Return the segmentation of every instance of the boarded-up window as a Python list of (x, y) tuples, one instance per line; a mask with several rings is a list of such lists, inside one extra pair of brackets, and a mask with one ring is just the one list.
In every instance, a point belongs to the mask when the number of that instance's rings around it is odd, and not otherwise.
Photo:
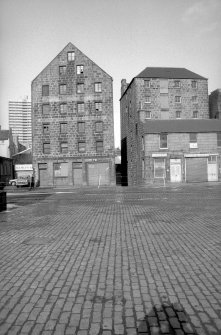
[(160, 79), (160, 93), (163, 94), (168, 93), (168, 79)]

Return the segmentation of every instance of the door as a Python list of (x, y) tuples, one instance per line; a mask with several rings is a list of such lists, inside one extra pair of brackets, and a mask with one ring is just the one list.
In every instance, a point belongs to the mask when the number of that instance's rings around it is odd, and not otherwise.
[(108, 185), (110, 184), (109, 167), (109, 163), (88, 163), (87, 166), (87, 173), (88, 185), (93, 186)]
[(73, 185), (76, 186), (82, 186), (82, 181), (83, 183), (82, 176), (82, 169), (80, 168), (73, 168)]
[(171, 182), (181, 182), (182, 178), (181, 171), (181, 159), (170, 159), (170, 178)]
[(48, 186), (48, 176), (47, 169), (40, 169), (39, 172), (40, 182), (40, 186)]
[(208, 181), (218, 181), (218, 173), (217, 164), (217, 160), (216, 156), (212, 156), (208, 157)]
[(189, 182), (204, 182), (208, 180), (207, 173), (207, 158), (203, 157), (198, 157), (200, 158), (187, 158), (186, 161), (186, 181)]

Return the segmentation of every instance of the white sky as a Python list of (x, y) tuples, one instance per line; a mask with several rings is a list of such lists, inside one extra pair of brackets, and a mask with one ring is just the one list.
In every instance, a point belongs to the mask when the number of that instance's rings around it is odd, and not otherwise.
[(31, 82), (39, 73), (70, 41), (104, 70), (113, 77), (114, 98), (115, 136), (115, 145), (120, 146), (120, 107), (119, 103), (120, 95), (120, 82), (123, 77), (129, 82), (147, 66), (174, 67), (184, 67), (209, 79), (209, 92), (221, 87), (221, 0), (60, 0), (0, 0), (0, 124), (4, 129), (8, 129), (8, 100), (15, 100), (20, 97), (31, 96)]

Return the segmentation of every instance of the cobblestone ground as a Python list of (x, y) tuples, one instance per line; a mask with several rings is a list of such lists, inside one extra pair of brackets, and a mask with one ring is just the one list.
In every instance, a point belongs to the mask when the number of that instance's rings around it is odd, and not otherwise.
[(127, 188), (70, 191), (54, 193), (40, 203), (16, 208), (8, 212), (0, 213), (0, 334), (48, 334), (106, 335), (117, 334), (178, 334), (221, 334), (221, 185), (208, 186), (195, 185), (190, 187), (141, 189)]

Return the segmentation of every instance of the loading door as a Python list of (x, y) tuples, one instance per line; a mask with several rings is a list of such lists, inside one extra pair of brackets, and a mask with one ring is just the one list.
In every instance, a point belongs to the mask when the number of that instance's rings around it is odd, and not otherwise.
[(205, 157), (199, 157), (197, 158), (187, 158), (186, 161), (186, 181), (189, 182), (203, 182), (207, 181), (207, 158)]
[(88, 163), (87, 166), (87, 172), (88, 184), (89, 186), (108, 185), (110, 184), (109, 165), (109, 163)]

